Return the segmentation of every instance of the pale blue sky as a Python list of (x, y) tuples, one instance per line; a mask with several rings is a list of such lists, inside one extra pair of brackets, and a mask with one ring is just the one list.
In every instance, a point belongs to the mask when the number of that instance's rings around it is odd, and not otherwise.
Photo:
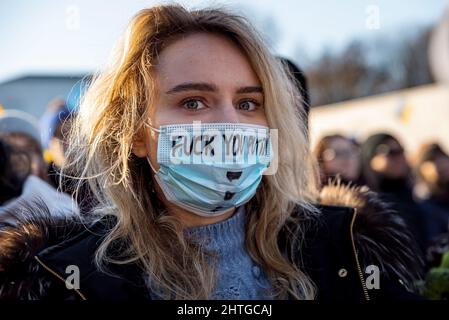
[[(105, 60), (130, 18), (139, 10), (162, 1), (136, 0), (0, 0), (0, 81), (23, 74), (55, 74), (91, 72), (99, 67)], [(337, 49), (356, 38), (384, 36), (400, 38), (403, 33), (437, 21), (449, 4), (449, 0), (326, 0), (316, 1), (298, 0), (194, 1), (177, 1), (191, 7), (202, 7), (208, 5), (217, 5), (233, 9), (248, 16), (264, 34), (279, 36), (272, 42), (274, 51), (285, 56), (298, 58), (298, 52), (304, 53), (304, 59), (312, 59), (326, 48)], [(379, 9), (379, 29), (372, 30), (366, 27), (368, 16), (366, 10), (373, 5)], [(276, 24), (276, 31), (264, 30), (270, 21)]]

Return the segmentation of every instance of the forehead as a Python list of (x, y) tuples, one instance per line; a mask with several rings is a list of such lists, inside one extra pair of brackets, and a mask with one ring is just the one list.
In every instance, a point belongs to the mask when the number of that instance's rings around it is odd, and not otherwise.
[(207, 33), (195, 33), (176, 40), (161, 51), (159, 55), (158, 63), (156, 67), (156, 73), (161, 86), (166, 87), (184, 82), (210, 82), (220, 86), (231, 86), (236, 87), (260, 84), (256, 75), (248, 59), (240, 47), (230, 39), (222, 35)]

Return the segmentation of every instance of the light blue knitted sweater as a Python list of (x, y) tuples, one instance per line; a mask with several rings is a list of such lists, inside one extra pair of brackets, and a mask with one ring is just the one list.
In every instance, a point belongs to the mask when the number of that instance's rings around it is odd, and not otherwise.
[[(249, 255), (245, 245), (245, 230), (246, 214), (244, 206), (240, 206), (236, 211), (233, 216), (221, 222), (213, 224), (186, 229), (186, 233), (203, 242), (204, 248), (217, 256), (215, 267), (215, 272), (217, 276), (216, 288), (211, 298), (223, 300), (258, 299), (258, 300), (271, 299), (271, 285), (267, 279), (263, 270), (257, 265), (253, 261)], [(151, 295), (153, 299), (158, 299), (154, 292)]]

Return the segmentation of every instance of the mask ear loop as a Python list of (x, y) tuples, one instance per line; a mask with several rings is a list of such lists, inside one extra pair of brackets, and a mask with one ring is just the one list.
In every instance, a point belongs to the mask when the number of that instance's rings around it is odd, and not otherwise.
[(162, 132), (160, 131), (162, 130), (158, 129), (147, 123), (143, 124), (148, 127), (152, 130), (158, 133)]
[[(147, 123), (144, 123), (144, 125), (149, 127), (149, 128), (155, 132), (156, 132), (160, 134), (161, 130), (156, 128), (151, 125)], [(148, 156), (146, 158), (151, 168), (156, 175), (157, 173), (157, 169), (156, 171), (152, 164)]]

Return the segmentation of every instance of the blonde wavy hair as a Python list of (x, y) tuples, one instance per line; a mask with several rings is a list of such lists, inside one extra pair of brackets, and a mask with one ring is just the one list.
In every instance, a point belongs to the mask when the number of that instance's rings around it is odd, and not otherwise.
[[(184, 233), (182, 223), (161, 204), (153, 190), (152, 173), (145, 159), (138, 158), (132, 152), (133, 142), (142, 131), (149, 118), (157, 92), (154, 69), (160, 52), (179, 37), (199, 32), (221, 34), (233, 40), (247, 56), (263, 87), (266, 117), (271, 128), (278, 128), (279, 164), (276, 174), (264, 177), (255, 197), (247, 205), (246, 245), (252, 259), (263, 267), (274, 289), (274, 298), (314, 299), (315, 295), (314, 283), (301, 271), (299, 266), (281, 252), (278, 243), (280, 233), (286, 234), (295, 251), (302, 239), (301, 220), (317, 211), (313, 205), (317, 197), (317, 167), (309, 149), (303, 109), (299, 93), (294, 82), (280, 61), (271, 54), (259, 35), (244, 18), (221, 9), (205, 9), (190, 11), (178, 5), (164, 5), (142, 10), (132, 19), (109, 64), (94, 76), (81, 104), (72, 128), (64, 174), (76, 177), (78, 190), (81, 185), (87, 184), (97, 205), (90, 214), (97, 217), (112, 215), (116, 218), (96, 253), (96, 265), (105, 272), (107, 263), (125, 264), (136, 263), (148, 276), (150, 289), (155, 290), (164, 298), (187, 299), (209, 299), (213, 292), (216, 276), (210, 264), (210, 255)], [(286, 222), (293, 221), (295, 208), (310, 212), (291, 224)], [(286, 225), (296, 226), (287, 230)]]

